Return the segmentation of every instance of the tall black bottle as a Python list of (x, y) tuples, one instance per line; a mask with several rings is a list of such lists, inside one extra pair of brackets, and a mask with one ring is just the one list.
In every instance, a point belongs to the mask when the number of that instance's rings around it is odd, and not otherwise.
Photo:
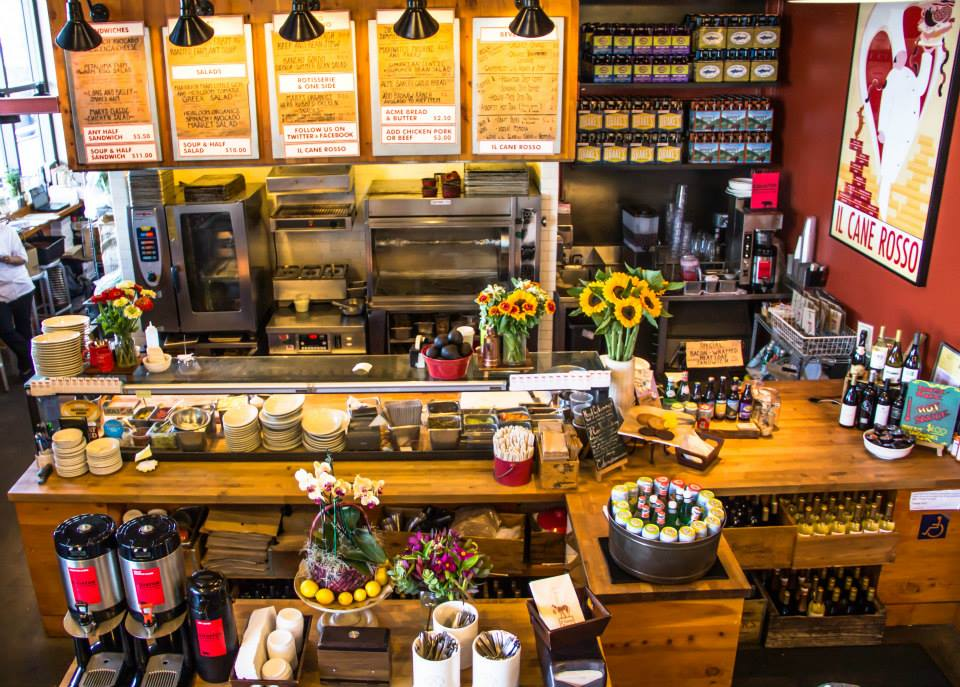
[(194, 572), (187, 585), (188, 604), (191, 622), (190, 643), (197, 674), (206, 682), (219, 683), (228, 681), (239, 647), (238, 632), (226, 581), (219, 573), (209, 570)]

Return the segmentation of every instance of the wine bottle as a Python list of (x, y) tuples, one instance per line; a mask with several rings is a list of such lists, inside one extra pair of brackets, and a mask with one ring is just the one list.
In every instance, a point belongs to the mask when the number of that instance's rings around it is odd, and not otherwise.
[(825, 605), (823, 599), (823, 592), (821, 588), (816, 588), (814, 591), (813, 600), (808, 604), (807, 611), (807, 617), (823, 617), (825, 614)]
[(895, 397), (892, 403), (888, 420), (888, 426), (899, 426), (902, 419), (905, 402), (905, 389), (901, 388), (899, 391), (895, 392)]
[[(876, 390), (872, 379), (865, 385), (860, 397), (860, 402), (857, 417), (857, 428), (863, 431), (866, 431), (874, 426), (874, 419), (876, 407)], [(870, 376), (873, 377), (873, 372)]]
[(883, 369), (883, 380), (899, 384), (900, 382), (904, 363), (902, 351), (900, 344), (901, 330), (896, 330), (896, 335), (888, 350)]
[(727, 407), (726, 376), (721, 376), (714, 409), (715, 413), (714, 417), (718, 420), (723, 420), (726, 415)]
[(849, 384), (845, 394), (842, 400), (839, 419), (839, 424), (844, 427), (853, 428), (856, 424), (857, 412), (859, 403), (858, 386), (855, 377), (851, 373)]
[(922, 367), (922, 363), (919, 350), (922, 336), (920, 332), (916, 332), (913, 337), (911, 345), (904, 360), (901, 378), (901, 384), (906, 384), (919, 378)]
[(878, 394), (875, 413), (874, 422), (875, 426), (880, 427), (884, 427), (888, 425), (892, 403), (890, 386), (891, 380), (886, 379)]
[(865, 374), (868, 362), (866, 352), (866, 330), (860, 330), (858, 341), (854, 354), (851, 359), (850, 368), (848, 372), (855, 373), (858, 377)]
[(870, 370), (880, 373), (883, 369), (887, 354), (887, 343), (885, 337), (885, 326), (881, 325), (879, 335), (872, 346), (869, 364)]

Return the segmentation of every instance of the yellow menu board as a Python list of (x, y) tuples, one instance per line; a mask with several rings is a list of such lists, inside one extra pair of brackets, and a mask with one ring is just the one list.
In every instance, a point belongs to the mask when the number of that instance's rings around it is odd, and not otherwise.
[(211, 16), (203, 19), (214, 28), (214, 38), (199, 46), (177, 47), (165, 39), (176, 20), (169, 19), (164, 42), (166, 56), (175, 160), (257, 158), (258, 156), (250, 26), (244, 23), (242, 16)]
[(359, 132), (356, 81), (354, 25), (347, 11), (335, 12), (315, 12), (314, 16), (324, 25), (324, 33), (314, 41), (294, 42), (285, 40), (274, 30), (286, 20), (287, 14), (274, 14), (274, 22), (265, 33), (267, 42), (268, 70), (272, 75), (270, 82), (270, 100), (273, 126), (274, 156), (281, 158), (359, 156)]
[(142, 22), (97, 23), (96, 28), (103, 38), (101, 45), (88, 52), (68, 51), (64, 52), (79, 162), (89, 164), (110, 164), (130, 162), (153, 162), (161, 160), (157, 129), (152, 66), (150, 58), (149, 37)]
[(561, 127), (563, 66), (563, 18), (554, 18), (555, 30), (542, 38), (521, 38), (509, 32), (510, 18), (475, 18), (473, 26), (473, 153), (483, 155), (551, 155), (560, 153), (562, 131)]
[(459, 25), (452, 10), (432, 9), (431, 14), (440, 24), (438, 32), (428, 39), (410, 40), (397, 36), (392, 28), (402, 13), (398, 10), (379, 10), (375, 21), (369, 21), (370, 43), (372, 120), (373, 124), (373, 151), (375, 155), (416, 154), (456, 154), (460, 152), (459, 119)]

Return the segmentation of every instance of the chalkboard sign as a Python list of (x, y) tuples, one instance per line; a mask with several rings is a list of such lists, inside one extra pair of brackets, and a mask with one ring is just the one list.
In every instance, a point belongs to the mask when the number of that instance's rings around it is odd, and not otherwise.
[(954, 429), (957, 425), (958, 411), (960, 411), (960, 388), (916, 380), (911, 382), (907, 388), (901, 425), (903, 431), (915, 437), (918, 443), (937, 446), (947, 446), (952, 440)]
[(608, 399), (601, 403), (584, 409), (583, 418), (587, 434), (588, 444), (592, 453), (598, 475), (617, 467), (625, 462), (628, 452), (626, 446), (618, 432), (621, 423), (612, 400)]

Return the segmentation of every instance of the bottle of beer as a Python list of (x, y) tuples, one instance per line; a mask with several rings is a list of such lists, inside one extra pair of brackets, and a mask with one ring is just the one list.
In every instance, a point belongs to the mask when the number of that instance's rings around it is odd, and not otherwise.
[(862, 605), (863, 613), (868, 614), (873, 614), (877, 612), (876, 601), (876, 591), (874, 587), (868, 587), (864, 601)]
[(780, 591), (777, 607), (778, 613), (782, 616), (786, 616), (792, 614), (791, 605), (791, 594), (789, 589), (785, 586), (783, 586)]
[(708, 379), (702, 401), (703, 406), (709, 409), (709, 417), (713, 417), (715, 412), (716, 402), (716, 382), (715, 378), (711, 376)]
[(857, 598), (858, 594), (858, 589), (856, 586), (852, 586), (847, 594), (847, 598), (845, 606), (845, 613), (848, 615), (852, 615), (859, 614), (861, 611)]
[(856, 424), (857, 414), (859, 403), (858, 386), (854, 376), (851, 372), (847, 389), (842, 401), (839, 418), (839, 424), (844, 427), (853, 428)]
[(725, 420), (727, 409), (726, 376), (721, 376), (719, 380), (719, 386), (714, 406), (715, 413), (714, 417), (718, 420)]
[(735, 376), (732, 380), (730, 390), (728, 397), (726, 413), (726, 420), (736, 420), (738, 416), (740, 394), (739, 391), (739, 378)]
[(672, 405), (677, 399), (677, 391), (672, 380), (668, 378), (665, 384), (664, 394), (662, 404), (663, 409), (670, 409)]
[(818, 587), (814, 589), (813, 598), (808, 605), (807, 612), (807, 617), (823, 617), (826, 613), (825, 605), (823, 599), (823, 592), (821, 588)]
[(844, 609), (841, 600), (841, 595), (842, 589), (838, 586), (834, 586), (832, 590), (830, 599), (826, 607), (826, 615), (829, 616), (840, 615), (844, 614)]
[(753, 399), (751, 386), (749, 382), (744, 384), (742, 393), (739, 400), (738, 419), (742, 422), (747, 422), (751, 419), (753, 407)]

